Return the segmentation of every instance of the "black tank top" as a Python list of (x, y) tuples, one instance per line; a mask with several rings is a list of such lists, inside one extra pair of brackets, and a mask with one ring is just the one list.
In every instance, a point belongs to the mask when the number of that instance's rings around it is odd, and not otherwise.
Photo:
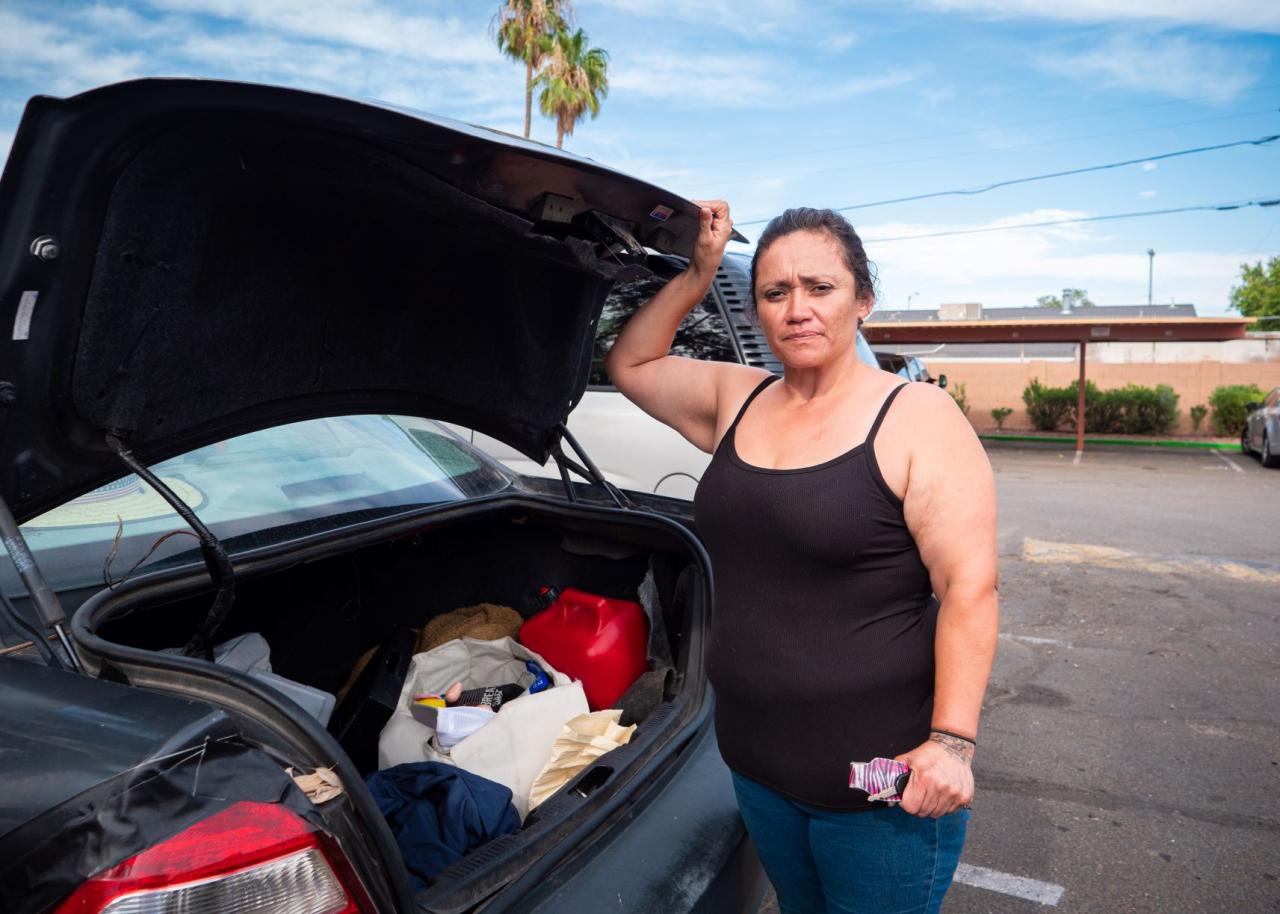
[(722, 755), (732, 769), (806, 804), (840, 810), (883, 808), (848, 786), (851, 762), (894, 756), (921, 744), (929, 735), (934, 691), (934, 637), (938, 605), (916, 544), (904, 521), (902, 503), (883, 480), (872, 449), (876, 434), (901, 385), (889, 393), (864, 443), (835, 458), (810, 467), (776, 470), (749, 465), (737, 455), (735, 429), (752, 400), (779, 376), (771, 376), (753, 390), (719, 444), (695, 494), (695, 522), (713, 563), (714, 599), (707, 669), (715, 692), (716, 731)]

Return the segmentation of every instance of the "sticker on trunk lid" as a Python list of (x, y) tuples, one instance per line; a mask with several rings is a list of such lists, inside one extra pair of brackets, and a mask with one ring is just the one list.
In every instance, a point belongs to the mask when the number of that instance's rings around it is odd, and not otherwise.
[(16, 314), (13, 328), (12, 339), (16, 341), (28, 339), (31, 319), (38, 297), (38, 291), (29, 290), (22, 293)]
[(674, 211), (672, 208), (661, 205), (656, 205), (649, 215), (652, 218), (664, 222), (668, 220)]

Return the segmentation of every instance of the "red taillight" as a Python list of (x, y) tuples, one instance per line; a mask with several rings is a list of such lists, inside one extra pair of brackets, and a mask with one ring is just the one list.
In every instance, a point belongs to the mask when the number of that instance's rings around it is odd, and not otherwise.
[(241, 801), (86, 881), (56, 910), (55, 914), (295, 914), (354, 914), (372, 910), (340, 850), (299, 816), (283, 806)]

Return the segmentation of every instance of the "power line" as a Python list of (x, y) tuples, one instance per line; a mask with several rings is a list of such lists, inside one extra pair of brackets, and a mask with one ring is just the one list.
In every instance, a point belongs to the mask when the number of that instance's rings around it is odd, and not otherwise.
[[(1241, 119), (1274, 113), (1279, 109), (1269, 108), (1249, 112), (1113, 131), (1032, 142), (1015, 144), (905, 159), (899, 158), (782, 175), (792, 179), (818, 176), (853, 171), (866, 171), (875, 167), (893, 166), (962, 158), (999, 152), (1050, 146), (1060, 147), (1066, 143), (1123, 136), (1174, 128)], [(717, 188), (731, 187), (758, 183), (762, 178), (758, 175), (750, 178), (725, 182), (717, 182), (710, 186)], [(705, 195), (707, 191), (704, 185), (700, 188), (686, 188), (687, 192)]]
[[(1244, 140), (1153, 155), (1112, 163), (1078, 168), (1040, 175), (1000, 181), (976, 188), (947, 190), (832, 208), (839, 212), (948, 196), (964, 196), (980, 194), (1005, 187), (1055, 178), (1124, 167), (1149, 162), (1249, 145), (1262, 146), (1280, 140), (1280, 133), (1251, 140)], [(737, 225), (748, 225), (761, 224), (770, 220), (762, 219), (739, 223)]]
[(709, 161), (686, 163), (694, 165), (712, 165), (718, 167), (795, 157), (819, 153), (878, 147), (924, 140), (969, 135), (990, 131), (1040, 125), (1065, 121), (1188, 103), (1216, 98), (1264, 91), (1280, 88), (1280, 82), (1251, 88), (1235, 92), (1221, 92), (1191, 98), (1129, 106), (1027, 121), (994, 125), (891, 139), (804, 150), (725, 161)]
[(1020, 230), (1060, 225), (1086, 223), (1202, 211), (1229, 211), (1252, 207), (1268, 207), (1280, 205), (1280, 196), (1270, 199), (1197, 205), (1159, 210), (1085, 217), (1001, 226), (994, 226), (911, 235), (863, 239), (867, 243), (880, 243), (994, 232)]

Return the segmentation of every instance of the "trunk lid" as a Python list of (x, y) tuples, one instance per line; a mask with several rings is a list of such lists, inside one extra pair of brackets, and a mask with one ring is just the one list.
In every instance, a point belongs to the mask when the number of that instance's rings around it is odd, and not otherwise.
[(0, 186), (0, 491), (20, 522), (124, 473), (103, 437), (113, 432), (149, 463), (254, 429), (314, 416), (350, 413), (400, 413), (445, 419), (494, 435), (541, 463), (586, 385), (596, 320), (610, 284), (640, 258), (642, 246), (689, 255), (697, 229), (697, 207), (675, 195), (576, 156), (505, 134), (383, 106), (279, 88), (197, 80), (143, 80), (99, 89), (69, 99), (33, 98), (24, 113)]

